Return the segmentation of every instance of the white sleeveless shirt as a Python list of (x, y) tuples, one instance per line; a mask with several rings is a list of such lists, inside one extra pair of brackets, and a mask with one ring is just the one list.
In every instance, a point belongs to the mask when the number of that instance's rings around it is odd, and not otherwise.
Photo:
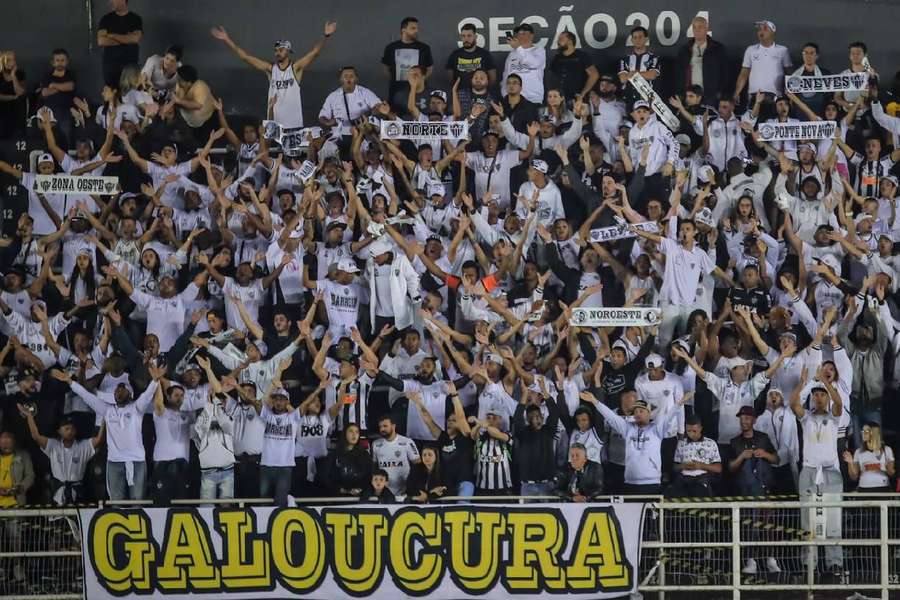
[(292, 64), (283, 70), (279, 67), (277, 63), (273, 63), (272, 68), (268, 99), (276, 98), (273, 110), (274, 118), (284, 129), (303, 128), (302, 100), (299, 84), (296, 78)]

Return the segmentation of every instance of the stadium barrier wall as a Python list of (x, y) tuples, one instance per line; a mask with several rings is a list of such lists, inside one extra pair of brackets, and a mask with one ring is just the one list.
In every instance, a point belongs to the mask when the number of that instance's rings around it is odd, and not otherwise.
[[(667, 593), (706, 592), (755, 599), (765, 592), (783, 598), (800, 598), (816, 592), (853, 591), (884, 600), (900, 592), (900, 501), (895, 496), (846, 494), (843, 500), (809, 499), (802, 501), (673, 501), (656, 498), (609, 498), (610, 502), (583, 504), (534, 503), (542, 498), (449, 498), (447, 503), (423, 506), (362, 504), (345, 498), (304, 499), (304, 505), (282, 509), (254, 506), (267, 498), (217, 502), (218, 507), (200, 506), (201, 500), (185, 500), (170, 509), (148, 508), (144, 502), (108, 503), (93, 508), (0, 510), (0, 570), (19, 562), (24, 566), (28, 584), (10, 592), (8, 577), (0, 582), (0, 598), (67, 599), (146, 596), (183, 598), (213, 593), (232, 598), (282, 597), (290, 591), (311, 598), (427, 596), (433, 598), (465, 598), (468, 592), (486, 598), (534, 598), (548, 591), (563, 598), (612, 597), (637, 588), (631, 598), (665, 598)], [(744, 573), (750, 558), (756, 561), (756, 573)], [(840, 570), (828, 562), (840, 551)]]

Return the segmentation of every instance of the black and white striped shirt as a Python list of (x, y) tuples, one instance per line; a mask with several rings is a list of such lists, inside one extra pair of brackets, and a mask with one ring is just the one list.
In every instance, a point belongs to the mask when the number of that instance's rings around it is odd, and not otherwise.
[[(651, 71), (655, 71), (660, 75), (659, 61), (658, 57), (650, 51), (640, 54), (632, 52), (619, 60), (619, 73), (634, 71), (642, 72)], [(649, 83), (653, 84), (653, 80)]]
[(888, 156), (875, 160), (867, 160), (862, 156), (855, 153), (850, 162), (856, 167), (856, 178), (854, 187), (859, 195), (863, 197), (879, 197), (879, 185), (881, 178), (887, 176), (894, 163)]
[(478, 489), (494, 491), (512, 488), (511, 461), (512, 440), (504, 441), (492, 437), (486, 432), (482, 432), (475, 445), (475, 453), (476, 463), (475, 467), (476, 485)]
[(367, 408), (369, 397), (373, 384), (373, 379), (361, 370), (358, 378), (347, 385), (344, 392), (338, 398), (338, 393), (341, 383), (339, 378), (333, 376), (331, 385), (326, 389), (325, 404), (326, 411), (337, 402), (342, 402), (342, 407), (335, 420), (335, 431), (341, 431), (350, 424), (357, 424), (361, 430), (366, 431)]

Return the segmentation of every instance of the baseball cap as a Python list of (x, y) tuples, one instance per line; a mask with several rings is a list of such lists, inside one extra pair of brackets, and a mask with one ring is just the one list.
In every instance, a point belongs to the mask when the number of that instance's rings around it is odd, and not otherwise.
[(821, 391), (827, 393), (828, 391), (824, 384), (818, 381), (814, 381), (810, 389), (810, 393), (814, 392), (815, 391)]
[(776, 25), (772, 21), (766, 20), (762, 20), (760, 21), (756, 21), (754, 24), (756, 27), (765, 26), (769, 28), (772, 32), (776, 32)]
[(26, 270), (22, 264), (13, 264), (4, 269), (3, 275), (8, 275), (13, 274), (19, 276), (22, 280), (26, 279)]
[(503, 357), (498, 354), (493, 353), (489, 353), (485, 355), (485, 360), (488, 361), (493, 362), (497, 364), (503, 364)]
[(736, 415), (738, 417), (745, 416), (743, 415), (751, 416), (755, 417), (756, 415), (753, 406), (742, 406), (738, 411)]
[(677, 143), (681, 145), (691, 145), (691, 139), (687, 134), (681, 133), (675, 137)]
[(645, 366), (648, 368), (659, 368), (664, 365), (664, 361), (661, 355), (655, 353), (651, 353), (646, 357), (645, 362)]
[(334, 220), (329, 223), (326, 227), (326, 231), (329, 231), (335, 228), (340, 228), (345, 229), (349, 226), (347, 223), (341, 220)]
[(694, 220), (695, 222), (711, 227), (715, 225), (713, 217), (712, 212), (708, 207), (704, 207), (694, 215)]
[(733, 369), (737, 367), (741, 367), (753, 362), (738, 356), (729, 359), (725, 359), (726, 364), (729, 370)]
[(605, 82), (617, 84), (618, 82), (616, 78), (609, 74), (603, 74), (602, 76), (601, 74), (599, 81), (601, 82)]
[(633, 110), (634, 111), (639, 109), (642, 108), (649, 110), (650, 108), (649, 104), (646, 101), (642, 100), (637, 100), (633, 105), (632, 111)]
[(548, 164), (546, 161), (539, 159), (535, 159), (531, 161), (531, 167), (540, 172), (544, 174), (548, 174), (549, 168)]
[(429, 182), (426, 188), (427, 193), (429, 197), (434, 196), (439, 196), (443, 197), (446, 193), (446, 189), (443, 183), (439, 182)]
[(393, 247), (390, 241), (382, 237), (376, 240), (369, 245), (369, 250), (372, 257), (378, 256), (392, 251)]
[(842, 276), (841, 275), (841, 266), (839, 261), (834, 255), (830, 254), (826, 254), (821, 257), (820, 261), (824, 264), (831, 268), (838, 277)]
[(269, 392), (272, 397), (276, 396), (280, 396), (289, 397), (289, 395), (285, 389), (280, 387), (276, 388), (274, 388)]
[(514, 33), (518, 33), (520, 31), (526, 31), (534, 34), (534, 30), (532, 25), (526, 22), (523, 22), (514, 28)]
[(193, 362), (189, 362), (184, 366), (183, 373), (187, 373), (189, 371), (194, 370), (201, 371), (202, 369), (197, 363)]
[(338, 261), (337, 266), (337, 270), (343, 271), (347, 273), (359, 273), (360, 271), (355, 262), (352, 258), (343, 258)]
[(701, 182), (705, 183), (709, 183), (713, 180), (715, 176), (715, 172), (712, 166), (708, 165), (704, 165), (699, 169), (698, 174), (698, 178)]
[(865, 220), (874, 220), (873, 216), (867, 213), (863, 212), (858, 215), (855, 219), (855, 223), (858, 224)]
[(887, 175), (880, 180), (884, 181), (888, 181), (894, 185), (895, 187), (898, 186), (898, 179), (896, 176), (892, 175)]
[(768, 389), (767, 395), (771, 395), (771, 394), (775, 393), (779, 394), (783, 399), (785, 396), (782, 390), (778, 388), (773, 388)]
[(642, 408), (649, 411), (650, 407), (647, 401), (642, 399), (638, 399), (634, 401), (633, 409)]
[(892, 244), (895, 242), (894, 237), (891, 231), (885, 230), (884, 230), (879, 233), (878, 237), (881, 238), (885, 238), (891, 242)]
[(808, 142), (801, 144), (798, 147), (798, 151), (803, 150), (808, 150), (814, 153), (818, 152), (817, 151), (817, 147), (813, 144)]
[(787, 338), (792, 339), (796, 344), (797, 340), (797, 336), (794, 332), (790, 331), (786, 331), (779, 336), (779, 339), (783, 338)]
[(282, 39), (283, 40), (276, 40), (274, 47), (276, 49), (282, 48), (292, 52), (292, 45), (290, 41)]
[(74, 426), (75, 424), (74, 416), (70, 413), (68, 413), (61, 416), (57, 424), (57, 428), (63, 426), (70, 425)]
[(267, 353), (267, 345), (264, 341), (260, 340), (254, 340), (252, 343), (258, 350), (261, 356), (261, 357), (265, 357)]
[(43, 153), (41, 154), (40, 154), (37, 160), (38, 164), (46, 162), (53, 163), (55, 162), (51, 154), (47, 153)]
[(445, 103), (447, 100), (447, 94), (445, 91), (441, 90), (433, 90), (430, 94), (431, 97), (440, 97)]

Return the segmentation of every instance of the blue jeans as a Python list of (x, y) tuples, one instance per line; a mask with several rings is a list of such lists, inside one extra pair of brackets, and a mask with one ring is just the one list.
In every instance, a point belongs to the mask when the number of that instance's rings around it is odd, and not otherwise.
[(144, 461), (132, 461), (133, 475), (133, 485), (128, 485), (126, 473), (126, 462), (120, 462), (108, 461), (106, 472), (107, 491), (110, 500), (141, 500), (145, 498), (146, 478), (146, 465)]
[(234, 498), (234, 468), (224, 470), (212, 470), (203, 472), (201, 477), (200, 496), (203, 499), (230, 499)]
[(546, 481), (544, 482), (532, 482), (534, 483), (524, 482), (521, 485), (521, 496), (556, 496), (555, 491), (556, 485), (554, 481)]
[[(457, 485), (456, 496), (468, 498), (474, 496), (475, 492), (475, 486), (473, 482), (469, 481), (460, 481)], [(463, 505), (469, 502), (465, 500), (460, 500), (456, 502)]]
[(282, 506), (287, 506), (287, 496), (290, 491), (292, 480), (293, 467), (260, 466), (260, 497), (264, 498), (273, 497), (275, 505)]
[(882, 421), (882, 417), (881, 408), (872, 410), (852, 412), (851, 417), (853, 429), (853, 437), (857, 448), (862, 448), (862, 429), (865, 424), (869, 422), (873, 422), (881, 425)]

